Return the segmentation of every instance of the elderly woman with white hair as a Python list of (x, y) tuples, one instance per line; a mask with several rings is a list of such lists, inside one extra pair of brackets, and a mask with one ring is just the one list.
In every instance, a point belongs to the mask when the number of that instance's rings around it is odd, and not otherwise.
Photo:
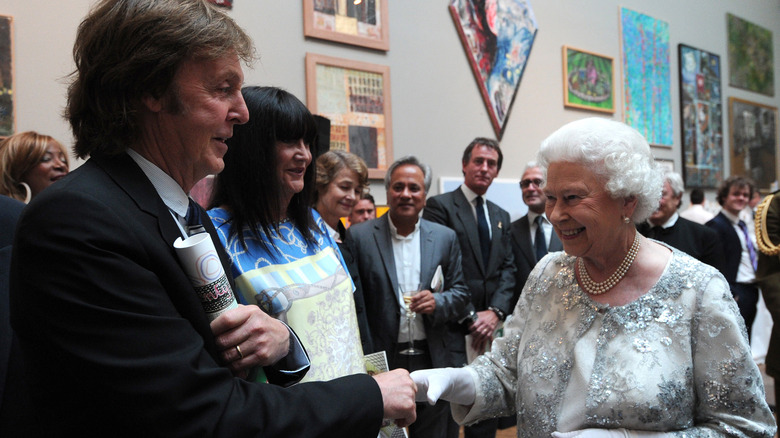
[(600, 118), (590, 118), (566, 124), (543, 142), (537, 159), (545, 172), (546, 214), (563, 244), (564, 252), (550, 253), (532, 271), (503, 336), (495, 340), (491, 351), (467, 367), (416, 371), (412, 375), (418, 386), (418, 401), (442, 399), (452, 402), (453, 415), (459, 423), (469, 424), (482, 419), (517, 414), (517, 437), (580, 437), (669, 436), (683, 432), (685, 436), (774, 436), (776, 424), (766, 402), (761, 376), (751, 356), (745, 327), (724, 277), (716, 270), (679, 251), (637, 234), (634, 224), (645, 220), (658, 206), (663, 177), (655, 165), (648, 143), (637, 131), (624, 124)]

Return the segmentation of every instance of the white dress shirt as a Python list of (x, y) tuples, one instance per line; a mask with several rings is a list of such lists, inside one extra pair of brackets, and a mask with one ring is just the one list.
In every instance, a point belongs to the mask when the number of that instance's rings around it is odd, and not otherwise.
[[(401, 316), (398, 337), (398, 343), (409, 342), (409, 332), (403, 295), (403, 291), (418, 291), (422, 289), (420, 283), (421, 250), (420, 235), (420, 223), (418, 219), (413, 231), (407, 236), (399, 235), (396, 227), (388, 213), (388, 221), (390, 232), (397, 279), (399, 288), (396, 292), (401, 311)], [(420, 340), (426, 338), (422, 315), (417, 315), (414, 320), (414, 340)]]

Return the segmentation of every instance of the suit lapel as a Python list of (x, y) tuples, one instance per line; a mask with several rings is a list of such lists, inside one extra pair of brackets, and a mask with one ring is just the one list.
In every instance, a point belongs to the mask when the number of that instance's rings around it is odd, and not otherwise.
[(387, 214), (381, 217), (374, 225), (374, 238), (388, 278), (391, 284), (393, 293), (397, 293), (399, 289), (396, 273), (396, 269), (394, 261), (394, 255), (390, 233), (388, 218)]
[(515, 241), (527, 261), (529, 266), (534, 266), (536, 262), (534, 250), (531, 245), (530, 234), (530, 224), (527, 214), (519, 220), (519, 226), (513, 228), (512, 237)]
[(548, 252), (551, 252), (562, 251), (563, 249), (562, 243), (557, 235), (557, 234), (554, 229), (552, 231), (549, 248), (548, 247)]
[(509, 226), (509, 224), (504, 224), (501, 219), (500, 208), (490, 201), (487, 201), (488, 211), (490, 217), (491, 233), (491, 247), (487, 269), (489, 273), (493, 271), (493, 267), (500, 263), (499, 257), (499, 253), (501, 246), (502, 235), (504, 231), (504, 226)]
[[(471, 206), (460, 188), (454, 190), (453, 202), (457, 216), (461, 222), (462, 228), (467, 236), (471, 249), (473, 258), (476, 262), (483, 274), (487, 271), (483, 263), (482, 256), (480, 251), (479, 238), (477, 230), (477, 223)], [(466, 248), (461, 248), (461, 251), (466, 251)]]
[(421, 223), (420, 228), (420, 246), (421, 261), (420, 272), (420, 281), (421, 289), (425, 289), (430, 287), (430, 283), (435, 269), (436, 268), (433, 264), (433, 249), (435, 244), (433, 235), (428, 224), (422, 219), (420, 219)]

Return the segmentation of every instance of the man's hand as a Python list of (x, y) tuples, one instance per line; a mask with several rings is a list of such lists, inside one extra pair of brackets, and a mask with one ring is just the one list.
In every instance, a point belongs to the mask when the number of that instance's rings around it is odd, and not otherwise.
[(433, 293), (429, 290), (423, 290), (412, 296), (412, 300), (410, 304), (410, 310), (417, 313), (422, 314), (433, 314), (435, 310), (436, 306), (435, 299)]
[(498, 316), (491, 310), (477, 311), (477, 320), (469, 327), (472, 337), (472, 348), (480, 354), (484, 352), (487, 347), (492, 341), (494, 333), (499, 321)]
[(281, 322), (269, 316), (258, 307), (253, 305), (239, 305), (238, 308), (229, 310), (211, 322), (210, 326), (216, 338), (216, 344), (225, 363), (231, 370), (235, 376), (245, 378), (251, 369), (257, 366), (265, 366), (274, 364), (286, 355), (289, 349), (289, 329)]
[(413, 423), (416, 419), (416, 407), (415, 402), (416, 390), (416, 386), (413, 380), (409, 377), (409, 372), (403, 369), (394, 369), (394, 370), (378, 374), (373, 377), (379, 386), (383, 398), (384, 414), (384, 418), (394, 420), (399, 427), (405, 427)]

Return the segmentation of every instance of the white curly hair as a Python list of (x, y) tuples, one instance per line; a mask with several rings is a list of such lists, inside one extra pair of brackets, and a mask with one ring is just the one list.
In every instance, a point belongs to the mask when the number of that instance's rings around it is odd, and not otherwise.
[(598, 117), (593, 117), (575, 121), (567, 124), (557, 130), (542, 142), (537, 160), (547, 180), (547, 169), (552, 162), (570, 162), (582, 165), (604, 179), (607, 192), (614, 198), (636, 197), (638, 202), (631, 219), (635, 224), (643, 221), (658, 208), (663, 185), (663, 173), (655, 162), (648, 143), (639, 132), (623, 123)]

